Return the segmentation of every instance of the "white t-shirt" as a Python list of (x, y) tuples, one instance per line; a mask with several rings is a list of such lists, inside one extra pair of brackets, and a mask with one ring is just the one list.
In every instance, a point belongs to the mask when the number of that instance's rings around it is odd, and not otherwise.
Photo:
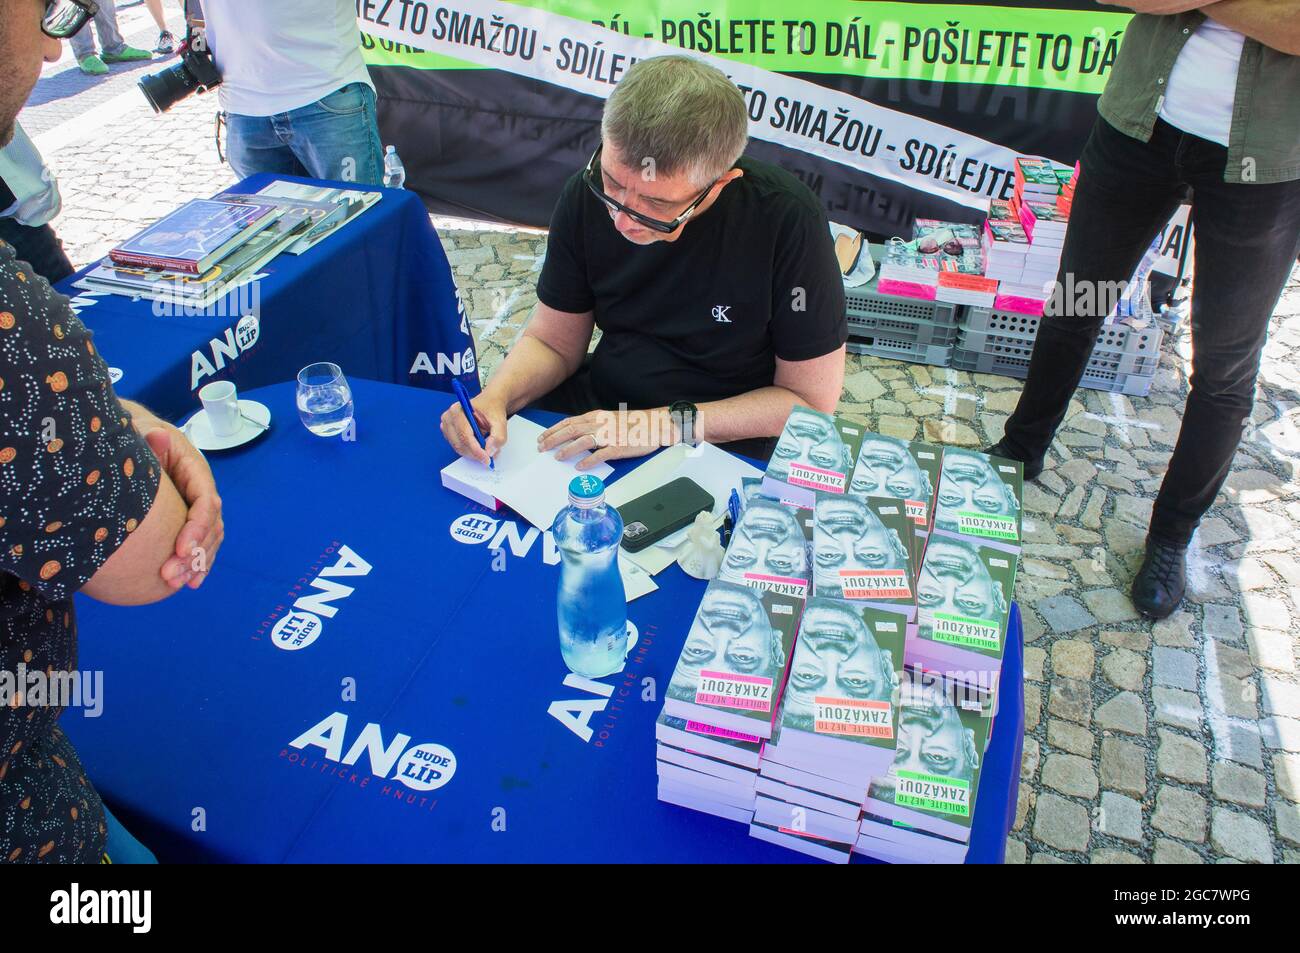
[(351, 83), (362, 82), (373, 87), (361, 53), (355, 0), (208, 0), (203, 4), (208, 40), (224, 80), (218, 91), (222, 108), (233, 115), (270, 116), (306, 106)]
[(1244, 35), (1207, 18), (1188, 40), (1179, 55), (1169, 76), (1164, 100), (1159, 112), (1161, 118), (1184, 132), (1227, 146), (1233, 110), (1239, 64), (1245, 39)]

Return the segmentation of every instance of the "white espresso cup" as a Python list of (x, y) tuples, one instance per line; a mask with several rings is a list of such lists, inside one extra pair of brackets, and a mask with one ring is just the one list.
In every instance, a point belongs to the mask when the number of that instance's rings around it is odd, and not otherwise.
[(240, 412), (235, 384), (228, 381), (217, 381), (200, 388), (199, 397), (207, 414), (213, 434), (224, 437), (234, 435), (240, 428)]

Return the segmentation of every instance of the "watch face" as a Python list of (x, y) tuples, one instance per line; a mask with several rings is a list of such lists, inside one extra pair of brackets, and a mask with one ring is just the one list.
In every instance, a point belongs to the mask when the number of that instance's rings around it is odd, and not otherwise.
[(698, 409), (694, 404), (686, 401), (678, 401), (670, 405), (669, 413), (679, 430), (681, 442), (694, 446), (697, 441), (694, 433)]

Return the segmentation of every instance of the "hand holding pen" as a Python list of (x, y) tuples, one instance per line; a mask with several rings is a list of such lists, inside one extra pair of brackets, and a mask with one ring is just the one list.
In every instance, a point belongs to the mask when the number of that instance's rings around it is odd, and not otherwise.
[(462, 456), (475, 460), (494, 469), (494, 458), (507, 441), (506, 405), (486, 390), (471, 400), (462, 382), (454, 379), (453, 386), (457, 399), (443, 414), (440, 423), (441, 432), (455, 451)]

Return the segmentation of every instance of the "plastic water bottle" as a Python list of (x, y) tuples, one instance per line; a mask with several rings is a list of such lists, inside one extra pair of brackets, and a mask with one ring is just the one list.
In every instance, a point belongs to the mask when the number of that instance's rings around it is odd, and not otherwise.
[(557, 616), (562, 657), (571, 671), (589, 678), (599, 678), (619, 671), (624, 664), (628, 641), (626, 599), (618, 564), (618, 549), (623, 536), (623, 521), (616, 509), (605, 504), (605, 486), (601, 479), (592, 475), (577, 476), (569, 483), (569, 505), (559, 512), (551, 529), (562, 560), (557, 603)]
[(404, 166), (394, 146), (388, 145), (384, 158), (384, 171), (383, 184), (385, 188), (403, 189), (406, 176)]

